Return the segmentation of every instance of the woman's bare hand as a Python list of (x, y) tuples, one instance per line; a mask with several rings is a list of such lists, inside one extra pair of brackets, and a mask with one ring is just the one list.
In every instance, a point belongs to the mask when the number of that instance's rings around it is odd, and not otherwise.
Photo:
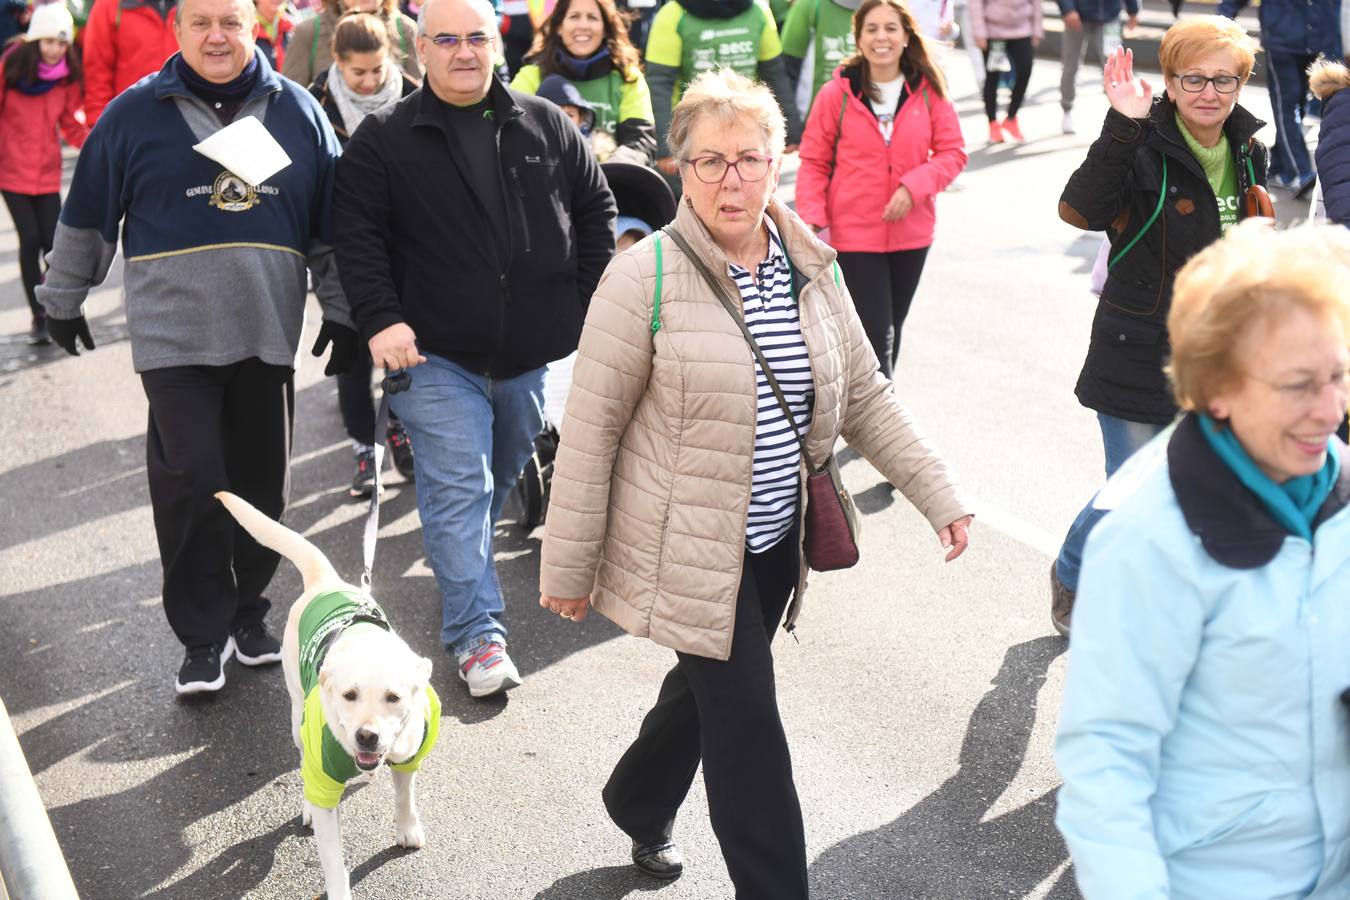
[(590, 602), (590, 596), (574, 599), (564, 599), (541, 594), (540, 605), (558, 614), (563, 618), (576, 622), (584, 620), (588, 613)]
[(939, 531), (938, 536), (943, 549), (949, 550), (944, 560), (949, 563), (962, 555), (969, 545), (969, 530), (973, 520), (973, 516), (967, 515), (953, 522)]
[(1104, 90), (1113, 109), (1126, 116), (1136, 119), (1148, 118), (1153, 102), (1153, 88), (1144, 78), (1135, 79), (1132, 50), (1118, 47), (1104, 65)]

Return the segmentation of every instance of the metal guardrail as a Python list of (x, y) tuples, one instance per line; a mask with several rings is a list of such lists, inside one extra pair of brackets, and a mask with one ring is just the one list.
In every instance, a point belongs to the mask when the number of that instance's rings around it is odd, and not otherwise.
[(15, 900), (78, 900), (77, 892), (3, 701), (0, 699), (0, 898), (7, 895)]

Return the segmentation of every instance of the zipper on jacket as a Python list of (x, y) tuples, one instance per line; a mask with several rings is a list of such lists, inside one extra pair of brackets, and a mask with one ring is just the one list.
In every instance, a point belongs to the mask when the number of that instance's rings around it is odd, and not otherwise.
[[(520, 179), (517, 167), (511, 166), (509, 171), (516, 190), (517, 199), (521, 206), (522, 219), (525, 219), (523, 206), (525, 194), (522, 183)], [(528, 229), (527, 225), (524, 230), (524, 245), (523, 252), (529, 255), (532, 251)]]

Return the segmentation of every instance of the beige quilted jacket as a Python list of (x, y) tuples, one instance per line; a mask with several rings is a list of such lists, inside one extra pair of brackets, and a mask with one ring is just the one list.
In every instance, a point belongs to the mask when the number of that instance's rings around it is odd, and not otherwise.
[[(540, 576), (541, 592), (563, 599), (590, 596), (595, 609), (631, 633), (686, 653), (723, 660), (730, 656), (733, 619), (743, 559), (756, 420), (756, 379), (752, 353), (739, 328), (671, 239), (664, 238), (659, 328), (653, 335), (653, 297), (658, 275), (654, 239), (650, 236), (612, 261), (595, 291), (584, 325), (554, 471)], [(972, 511), (947, 466), (924, 438), (882, 374), (847, 291), (835, 282), (834, 251), (816, 240), (798, 216), (776, 201), (769, 208), (794, 266), (801, 272), (800, 319), (813, 370), (816, 397), (806, 446), (813, 462), (825, 459), (840, 435), (902, 491), (936, 531)], [(738, 292), (727, 272), (727, 260), (689, 206), (681, 203), (676, 225), (734, 298)], [(805, 585), (804, 567), (787, 621), (795, 619)]]

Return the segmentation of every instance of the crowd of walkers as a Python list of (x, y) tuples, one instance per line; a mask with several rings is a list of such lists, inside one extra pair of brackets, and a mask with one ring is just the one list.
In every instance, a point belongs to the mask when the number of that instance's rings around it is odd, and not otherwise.
[[(285, 513), (295, 409), (294, 376), (310, 289), (323, 316), (311, 353), (325, 357), (355, 461), (350, 496), (370, 497), (381, 443), (415, 489), (425, 549), (442, 603), (441, 642), (473, 698), (493, 696), (523, 683), (507, 649), (507, 604), (493, 564), (493, 528), (542, 434), (560, 425), (539, 578), (540, 605), (575, 623), (594, 610), (676, 656), (633, 743), (620, 754), (601, 799), (643, 873), (673, 879), (684, 869), (673, 824), (701, 763), (712, 821), (738, 898), (807, 897), (806, 827), (774, 691), (772, 638), (796, 625), (808, 573), (857, 562), (852, 506), (832, 455), (842, 437), (925, 517), (949, 563), (969, 548), (973, 504), (895, 389), (901, 337), (934, 238), (938, 200), (969, 159), (940, 50), (960, 37), (971, 54), (993, 144), (1025, 139), (1019, 116), (1045, 25), (1039, 0), (556, 0), (552, 3), (230, 0), (59, 0), (0, 10), (0, 190), (16, 227), (33, 343), (95, 349), (83, 304), (121, 252), (132, 360), (148, 401), (147, 470), (168, 623), (185, 649), (174, 685), (180, 695), (221, 691), (230, 659), (256, 667), (280, 660), (265, 593), (279, 559), (249, 538), (213, 497), (227, 488), (275, 519)], [(1064, 780), (1057, 817), (1084, 897), (1342, 897), (1350, 887), (1350, 713), (1338, 700), (1350, 684), (1350, 459), (1343, 441), (1350, 386), (1350, 73), (1341, 57), (1340, 0), (1263, 1), (1260, 44), (1228, 17), (1184, 17), (1162, 37), (1157, 85), (1139, 74), (1121, 32), (1138, 24), (1134, 0), (1063, 0), (1062, 132), (1071, 133), (1083, 54), (1100, 61), (1109, 112), (1058, 201), (1064, 222), (1102, 235), (1092, 287), (1099, 300), (1075, 393), (1098, 416), (1107, 483), (1076, 517), (1050, 570), (1051, 621), (1072, 647), (1055, 756)], [(1275, 147), (1258, 140), (1263, 123), (1239, 102), (1263, 50), (1275, 117)], [(1275, 232), (1270, 186), (1307, 198), (1327, 225)], [(545, 414), (548, 367), (566, 359), (569, 391), (560, 424)], [(786, 155), (799, 154), (794, 206), (775, 199)], [(378, 417), (377, 369), (410, 376)], [(61, 201), (62, 141), (80, 151), (67, 198)], [(1322, 120), (1315, 154), (1303, 142), (1305, 116)]]

